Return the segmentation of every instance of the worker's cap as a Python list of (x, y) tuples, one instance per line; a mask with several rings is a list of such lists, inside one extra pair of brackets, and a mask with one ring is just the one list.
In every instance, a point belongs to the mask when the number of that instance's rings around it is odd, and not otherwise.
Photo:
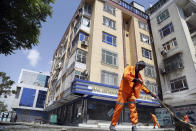
[(138, 61), (136, 64), (136, 66), (142, 66), (144, 69), (146, 65), (147, 64), (143, 61)]

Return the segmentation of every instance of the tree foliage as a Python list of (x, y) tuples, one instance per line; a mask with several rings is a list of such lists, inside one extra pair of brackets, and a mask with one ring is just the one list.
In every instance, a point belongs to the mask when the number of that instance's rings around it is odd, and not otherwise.
[(0, 112), (4, 112), (7, 111), (7, 105), (5, 105), (1, 100), (0, 103)]
[(46, 20), (47, 16), (51, 16), (52, 14), (52, 10), (51, 3), (54, 3), (55, 0), (0, 0), (0, 54), (2, 54), (6, 55), (14, 53), (13, 51), (19, 49), (31, 49), (33, 45), (34, 46), (37, 45), (40, 33), (41, 23), (42, 22), (46, 22)]
[(14, 95), (16, 93), (15, 90), (11, 90), (12, 87), (11, 87), (14, 83), (14, 81), (10, 80), (10, 77), (5, 75), (7, 74), (3, 72), (0, 72), (0, 96), (8, 97), (6, 96), (9, 95), (13, 93)]

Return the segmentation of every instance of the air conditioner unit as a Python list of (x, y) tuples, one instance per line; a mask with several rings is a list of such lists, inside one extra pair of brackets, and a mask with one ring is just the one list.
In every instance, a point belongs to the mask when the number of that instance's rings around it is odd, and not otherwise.
[(167, 54), (167, 50), (163, 49), (161, 51), (161, 55), (164, 56)]
[(86, 41), (82, 41), (81, 45), (84, 46), (88, 46), (88, 42)]
[(88, 74), (88, 70), (84, 70), (82, 73), (82, 75), (85, 75), (83, 76), (88, 77), (89, 73)]

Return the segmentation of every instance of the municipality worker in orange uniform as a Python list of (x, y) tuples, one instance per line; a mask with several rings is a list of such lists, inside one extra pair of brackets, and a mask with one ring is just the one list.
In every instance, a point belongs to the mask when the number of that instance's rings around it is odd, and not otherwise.
[(112, 131), (116, 131), (115, 127), (119, 119), (120, 115), (125, 103), (128, 103), (128, 106), (130, 110), (130, 120), (132, 123), (133, 124), (132, 129), (134, 131), (136, 131), (136, 125), (138, 122), (138, 116), (136, 108), (136, 98), (139, 98), (141, 89), (146, 93), (148, 94), (149, 92), (149, 90), (143, 86), (143, 83), (142, 78), (139, 72), (140, 71), (145, 68), (145, 64), (146, 65), (144, 61), (138, 61), (135, 66), (129, 66), (125, 67), (119, 90), (118, 94), (117, 103), (116, 101), (115, 112), (114, 110), (112, 121), (110, 126), (110, 130)]
[(158, 128), (160, 128), (159, 123), (158, 124), (157, 119), (155, 115), (154, 114), (150, 114), (152, 115), (153, 125), (154, 129), (157, 124)]
[(188, 115), (185, 115), (184, 117), (184, 121), (188, 123), (189, 121)]

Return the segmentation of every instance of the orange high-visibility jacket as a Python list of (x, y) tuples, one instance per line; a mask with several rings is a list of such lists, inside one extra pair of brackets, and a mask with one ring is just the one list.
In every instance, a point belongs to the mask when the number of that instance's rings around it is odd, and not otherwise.
[[(135, 77), (135, 66), (127, 66), (124, 71), (122, 81), (121, 79), (120, 89), (119, 87), (119, 92), (126, 92), (126, 94), (131, 94), (131, 96), (136, 96), (134, 97), (139, 98), (141, 89), (146, 93), (149, 93), (149, 91), (146, 87), (141, 84), (137, 83), (136, 84), (134, 88), (134, 92), (133, 90), (134, 82), (132, 82)], [(138, 79), (139, 77), (142, 81), (142, 78), (139, 72), (138, 75)]]
[(157, 123), (157, 119), (155, 115), (153, 114), (152, 113), (152, 118), (154, 123)]
[(189, 119), (187, 115), (184, 116), (184, 121), (187, 122), (189, 122)]

